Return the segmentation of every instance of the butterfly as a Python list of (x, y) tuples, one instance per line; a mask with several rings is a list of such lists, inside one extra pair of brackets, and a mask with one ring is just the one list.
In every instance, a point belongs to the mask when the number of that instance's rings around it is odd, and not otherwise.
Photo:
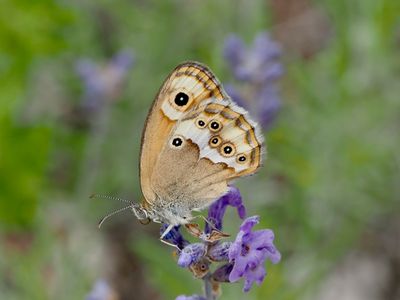
[[(236, 104), (226, 93), (218, 80), (207, 66), (197, 62), (189, 61), (178, 65), (165, 80), (151, 107), (146, 120), (142, 136), (140, 159), (140, 182), (144, 200), (140, 204), (131, 202), (129, 207), (141, 222), (152, 221), (169, 225), (161, 236), (161, 240), (174, 226), (189, 224), (194, 220), (193, 212), (203, 210), (229, 191), (228, 184), (234, 179), (256, 173), (261, 164), (263, 148), (263, 138), (259, 125), (250, 119), (246, 110)], [(191, 228), (198, 231), (198, 225)]]

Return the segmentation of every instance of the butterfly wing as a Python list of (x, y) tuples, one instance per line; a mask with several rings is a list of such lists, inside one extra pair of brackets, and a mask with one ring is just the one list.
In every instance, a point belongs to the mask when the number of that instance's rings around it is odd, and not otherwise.
[(189, 114), (177, 124), (173, 135), (180, 135), (191, 141), (199, 147), (199, 159), (207, 159), (216, 164), (223, 164), (228, 168), (232, 168), (235, 172), (226, 180), (230, 180), (255, 173), (260, 166), (261, 162), (263, 147), (263, 138), (260, 128), (256, 123), (249, 119), (248, 114), (244, 109), (238, 106), (230, 100), (226, 99), (222, 100), (210, 99), (200, 105), (197, 111)]
[(211, 97), (218, 99), (222, 99), (228, 97), (218, 82), (209, 70), (201, 64), (194, 62), (186, 62), (176, 67), (166, 79), (158, 93), (153, 103), (148, 115), (142, 137), (142, 142), (140, 158), (140, 174), (141, 186), (145, 201), (144, 205), (153, 203), (157, 197), (151, 185), (151, 179), (157, 161), (161, 151), (177, 121), (185, 114), (193, 110), (202, 101)]
[(163, 86), (151, 110), (145, 131), (143, 141), (141, 161), (141, 177), (142, 189), (148, 206), (156, 206), (161, 219), (167, 220), (170, 224), (183, 222), (182, 216), (190, 217), (191, 210), (198, 210), (207, 206), (227, 191), (229, 181), (235, 178), (252, 174), (257, 170), (261, 162), (262, 139), (257, 125), (248, 118), (246, 111), (235, 104), (225, 93), (216, 78), (208, 68), (197, 63), (190, 63), (179, 65), (171, 74)]

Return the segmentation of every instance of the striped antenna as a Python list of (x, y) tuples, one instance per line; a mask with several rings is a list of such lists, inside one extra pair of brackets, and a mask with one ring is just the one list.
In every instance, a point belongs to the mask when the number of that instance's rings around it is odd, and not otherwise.
[(130, 205), (125, 207), (124, 207), (110, 213), (104, 217), (99, 221), (98, 228), (100, 228), (102, 224), (103, 224), (105, 220), (114, 215), (123, 211), (131, 208), (132, 206)]
[(94, 198), (100, 198), (105, 199), (116, 200), (127, 203), (132, 204), (132, 201), (126, 200), (127, 199), (122, 199), (117, 197), (106, 195), (97, 194), (93, 194), (89, 197), (93, 199)]

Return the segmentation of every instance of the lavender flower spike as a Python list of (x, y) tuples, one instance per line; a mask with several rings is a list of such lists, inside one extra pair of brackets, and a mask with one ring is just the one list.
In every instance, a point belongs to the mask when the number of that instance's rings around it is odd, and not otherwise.
[(96, 112), (100, 110), (107, 101), (110, 102), (116, 100), (119, 96), (122, 90), (123, 84), (125, 83), (128, 73), (132, 66), (134, 61), (134, 57), (132, 53), (128, 51), (121, 51), (103, 64), (98, 64), (88, 59), (82, 59), (77, 61), (76, 68), (77, 74), (80, 76), (84, 86), (84, 97), (82, 103), (83, 108), (91, 112)]
[(283, 73), (283, 68), (278, 59), (281, 53), (280, 45), (272, 40), (268, 33), (262, 32), (256, 36), (252, 46), (247, 48), (246, 47), (241, 39), (235, 35), (231, 35), (225, 40), (224, 51), (224, 56), (231, 68), (236, 79), (240, 81), (249, 82), (256, 84), (264, 84), (278, 79)]
[(266, 276), (265, 263), (265, 259), (270, 259), (272, 263), (276, 264), (280, 261), (281, 255), (275, 247), (273, 243), (274, 237), (272, 230), (265, 230), (251, 231), (254, 226), (259, 223), (259, 216), (254, 216), (246, 219), (242, 224), (239, 232), (235, 240), (229, 250), (229, 261), (234, 264), (231, 272), (229, 276), (229, 281), (232, 282), (238, 281), (242, 277), (245, 279), (244, 292), (248, 292), (254, 282), (260, 285)]
[(265, 130), (269, 129), (273, 123), (279, 110), (281, 105), (279, 89), (277, 86), (277, 81), (283, 75), (284, 69), (280, 60), (281, 50), (279, 44), (274, 41), (267, 32), (261, 32), (255, 38), (251, 46), (246, 47), (242, 39), (235, 35), (231, 35), (225, 40), (224, 47), (224, 57), (233, 75), (236, 80), (236, 84), (225, 84), (226, 90), (233, 100), (248, 110), (252, 115), (256, 116), (259, 121)]
[[(245, 210), (239, 190), (234, 187), (230, 187), (228, 193), (223, 196), (211, 205), (209, 209), (208, 216), (204, 233), (197, 225), (196, 230), (200, 231), (199, 238), (201, 242), (191, 243), (184, 239), (179, 231), (179, 227), (175, 227), (165, 236), (165, 240), (178, 246), (179, 250), (176, 252), (178, 256), (178, 265), (184, 268), (188, 268), (196, 278), (203, 279), (205, 296), (194, 295), (190, 296), (180, 295), (175, 300), (206, 300), (219, 298), (220, 292), (220, 283), (236, 282), (241, 278), (245, 278), (244, 292), (248, 292), (254, 283), (261, 284), (266, 275), (265, 262), (268, 258), (273, 263), (278, 263), (282, 257), (273, 244), (274, 236), (273, 232), (269, 229), (252, 231), (252, 228), (259, 223), (259, 217), (255, 216), (245, 219), (241, 226), (234, 242), (217, 240), (213, 241), (202, 239), (202, 235), (212, 235), (216, 233), (215, 228), (221, 231), (224, 214), (228, 205), (235, 207), (241, 220), (245, 217)], [(215, 263), (219, 265), (214, 270), (209, 266)], [(164, 231), (167, 225), (163, 224), (161, 231)]]
[[(208, 212), (208, 219), (218, 230), (222, 230), (222, 223), (225, 212), (228, 205), (232, 206), (236, 208), (239, 216), (242, 219), (246, 216), (246, 211), (244, 206), (242, 200), (239, 189), (235, 187), (231, 186), (227, 194), (223, 196), (211, 205)], [(208, 234), (211, 230), (209, 224), (206, 224), (205, 231)]]
[(197, 295), (188, 296), (182, 295), (178, 296), (175, 300), (208, 300), (205, 297)]

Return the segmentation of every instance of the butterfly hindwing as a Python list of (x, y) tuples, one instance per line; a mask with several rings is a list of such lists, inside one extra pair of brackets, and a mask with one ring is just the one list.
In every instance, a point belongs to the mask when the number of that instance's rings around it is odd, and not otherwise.
[(231, 178), (226, 178), (227, 180), (255, 173), (261, 163), (261, 153), (263, 145), (263, 139), (260, 129), (256, 123), (248, 119), (247, 112), (242, 108), (238, 106), (228, 99), (222, 101), (212, 98), (199, 107), (197, 111), (187, 116), (177, 123), (172, 135), (180, 135), (187, 139), (189, 139), (199, 147), (199, 159), (210, 159), (214, 164), (223, 163), (235, 171)]

